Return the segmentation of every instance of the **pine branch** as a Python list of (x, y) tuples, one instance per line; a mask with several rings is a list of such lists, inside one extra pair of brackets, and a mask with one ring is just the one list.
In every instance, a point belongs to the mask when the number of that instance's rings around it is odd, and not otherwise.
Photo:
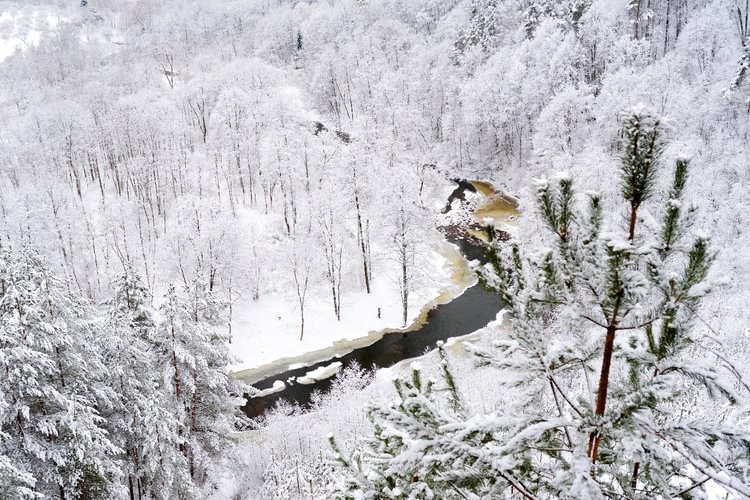
[(645, 430), (665, 443), (698, 471), (716, 482), (716, 483), (744, 496), (750, 497), (750, 486), (740, 482), (725, 470), (720, 471), (720, 473), (715, 472), (694, 458), (694, 453), (686, 448), (680, 443), (670, 438), (637, 415), (633, 415), (633, 420), (637, 423)]
[(674, 497), (682, 498), (688, 493), (696, 488), (700, 487), (711, 479), (708, 475), (703, 480), (696, 482), (684, 489), (675, 494)]
[[(711, 353), (724, 363), (724, 367), (730, 371), (735, 377), (736, 381), (750, 393), (750, 383), (746, 382), (742, 376), (741, 372), (736, 367), (729, 359), (716, 350), (702, 345), (698, 341), (693, 345), (695, 345)], [(687, 305), (687, 307), (691, 314), (704, 324), (714, 335), (710, 336), (704, 333), (705, 337), (710, 339), (722, 347), (725, 345), (719, 339), (720, 334), (706, 321), (697, 313), (693, 307)]]
[(606, 329), (610, 326), (608, 325), (600, 322), (594, 319), (587, 315), (580, 316), (593, 324)]
[[(553, 376), (550, 376), (549, 379), (554, 389), (556, 388), (557, 390), (570, 407), (579, 417), (583, 417), (583, 413), (567, 396), (562, 390), (557, 382)], [(560, 416), (563, 417), (562, 413)]]

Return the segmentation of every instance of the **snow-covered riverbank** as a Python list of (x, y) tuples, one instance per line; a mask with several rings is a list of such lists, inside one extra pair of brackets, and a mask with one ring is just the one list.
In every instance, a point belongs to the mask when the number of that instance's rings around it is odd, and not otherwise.
[[(435, 239), (430, 247), (432, 255), (424, 261), (427, 266), (420, 274), (429, 277), (413, 295), (408, 326), (400, 326), (401, 312), (397, 284), (389, 279), (376, 282), (371, 294), (360, 292), (350, 295), (340, 322), (330, 312), (330, 303), (318, 296), (306, 312), (308, 319), (307, 333), (301, 341), (297, 338), (297, 320), (293, 306), (279, 294), (251, 304), (241, 310), (235, 328), (241, 332), (234, 340), (233, 352), (242, 362), (234, 366), (234, 376), (251, 384), (270, 376), (344, 355), (354, 350), (371, 345), (379, 340), (389, 331), (414, 331), (424, 324), (428, 312), (437, 305), (450, 302), (476, 283), (476, 277), (469, 264), (454, 245), (447, 242), (441, 233), (436, 231), (430, 235)], [(469, 203), (446, 215), (446, 220), (485, 221), (490, 217), (498, 227), (509, 229), (518, 213), (516, 199), (497, 192), (490, 183), (476, 181), (476, 192), (464, 191)], [(386, 269), (386, 274), (394, 274), (397, 270)]]
[(372, 293), (367, 294), (363, 291), (350, 294), (344, 299), (341, 321), (337, 321), (331, 310), (330, 302), (324, 297), (314, 297), (306, 307), (306, 334), (299, 341), (297, 312), (289, 299), (285, 300), (279, 295), (271, 296), (245, 306), (237, 312), (237, 318), (233, 329), (239, 333), (233, 339), (232, 352), (241, 362), (233, 367), (234, 376), (247, 382), (252, 383), (275, 373), (329, 359), (376, 342), (389, 330), (397, 329), (407, 331), (418, 328), (423, 322), (427, 312), (437, 305), (451, 301), (477, 280), (456, 248), (444, 240), (437, 230), (434, 234), (433, 254), (427, 261), (430, 267), (423, 272), (429, 279), (413, 296), (410, 306), (409, 321), (407, 327), (402, 326), (398, 285), (386, 277), (374, 283)]

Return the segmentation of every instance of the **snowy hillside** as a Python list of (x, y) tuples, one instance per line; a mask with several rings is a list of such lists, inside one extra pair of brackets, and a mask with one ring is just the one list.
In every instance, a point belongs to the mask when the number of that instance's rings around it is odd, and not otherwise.
[[(750, 3), (746, 0), (163, 0), (0, 0), (0, 372), (0, 498), (725, 498), (750, 498), (750, 250)], [(402, 344), (376, 343), (390, 335), (418, 335), (436, 305), (454, 302), (478, 280), (504, 308), (502, 319), (438, 351), (373, 374), (368, 370), (408, 357)], [(447, 340), (457, 325), (437, 318), (431, 329)], [(305, 399), (295, 400), (294, 384), (310, 386)], [(467, 315), (496, 317), (476, 303)], [(274, 380), (304, 366), (311, 372)]]
[(50, 4), (29, 4), (22, 2), (0, 2), (0, 61), (4, 60), (18, 50), (23, 50), (31, 46), (38, 46), (42, 36), (54, 30), (61, 20), (59, 11)]

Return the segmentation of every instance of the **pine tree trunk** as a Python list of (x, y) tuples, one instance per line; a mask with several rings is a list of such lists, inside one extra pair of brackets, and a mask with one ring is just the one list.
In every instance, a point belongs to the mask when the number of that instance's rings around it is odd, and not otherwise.
[[(606, 335), (599, 384), (597, 392), (596, 410), (595, 411), (597, 416), (603, 416), (606, 409), (606, 404), (608, 392), (608, 386), (616, 331), (618, 322), (619, 310), (623, 295), (623, 291), (621, 287), (617, 295)], [(596, 430), (590, 436), (588, 448), (588, 453), (593, 463), (597, 461), (599, 447), (601, 436)]]
[(603, 360), (597, 397), (596, 412), (597, 415), (603, 415), (606, 408), (606, 404), (608, 385), (609, 376), (611, 365), (611, 361), (616, 331), (614, 326), (610, 326), (607, 330)]
[[(596, 416), (603, 416), (606, 408), (606, 403), (608, 388), (609, 376), (615, 336), (615, 327), (610, 326), (607, 331), (605, 346), (599, 384), (597, 393), (596, 410)], [(588, 449), (588, 453), (593, 463), (597, 461), (599, 444), (602, 436), (595, 430), (590, 436)]]
[[(173, 347), (172, 360), (174, 372), (174, 382), (176, 399), (179, 401), (181, 395), (179, 375), (179, 370), (176, 356), (176, 352)], [(176, 343), (176, 338), (174, 329), (174, 325), (171, 330), (173, 343)]]
[(633, 204), (631, 206), (631, 211), (629, 225), (629, 240), (632, 242), (634, 238), (637, 219), (637, 211), (640, 206)]
[(631, 479), (631, 489), (635, 490), (635, 489), (637, 485), (637, 480), (639, 472), (640, 466), (640, 462), (635, 462)]

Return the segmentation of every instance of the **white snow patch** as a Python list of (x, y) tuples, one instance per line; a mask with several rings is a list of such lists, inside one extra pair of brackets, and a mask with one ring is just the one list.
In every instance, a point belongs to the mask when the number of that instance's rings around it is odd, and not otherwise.
[[(336, 320), (329, 297), (323, 293), (309, 296), (305, 306), (305, 328), (302, 341), (300, 337), (299, 307), (288, 289), (263, 295), (257, 302), (247, 298), (236, 304), (233, 319), (231, 352), (240, 362), (230, 368), (238, 377), (251, 383), (272, 374), (307, 366), (348, 353), (355, 349), (369, 345), (380, 339), (386, 329), (400, 328), (403, 324), (402, 311), (398, 286), (391, 278), (397, 271), (397, 262), (384, 259), (377, 263), (379, 272), (369, 295), (363, 290), (347, 290), (342, 295), (341, 320)], [(473, 283), (453, 283), (454, 264), (439, 251), (441, 242), (436, 240), (436, 248), (426, 263), (424, 274), (430, 278), (411, 294), (409, 301), (409, 313), (407, 325), (412, 325), (418, 318), (424, 308), (434, 304), (446, 291), (454, 298)]]
[(320, 367), (314, 370), (307, 372), (304, 376), (297, 379), (298, 383), (306, 385), (312, 384), (318, 381), (329, 378), (336, 374), (342, 368), (342, 362), (337, 361), (325, 366)]
[(280, 380), (276, 380), (273, 384), (271, 388), (265, 389), (251, 396), (253, 398), (259, 398), (267, 396), (271, 394), (277, 393), (282, 391), (286, 388), (286, 384)]
[(555, 174), (555, 179), (559, 181), (571, 181), (572, 179), (572, 175), (570, 171), (564, 170)]
[(284, 86), (279, 89), (279, 97), (284, 107), (291, 115), (303, 120), (310, 121), (321, 121), (320, 115), (308, 107), (306, 103), (311, 102), (310, 98), (304, 95), (303, 91), (299, 87), (293, 86)]
[(607, 241), (608, 246), (615, 252), (626, 251), (632, 249), (630, 241), (621, 235), (613, 233), (602, 235)]

